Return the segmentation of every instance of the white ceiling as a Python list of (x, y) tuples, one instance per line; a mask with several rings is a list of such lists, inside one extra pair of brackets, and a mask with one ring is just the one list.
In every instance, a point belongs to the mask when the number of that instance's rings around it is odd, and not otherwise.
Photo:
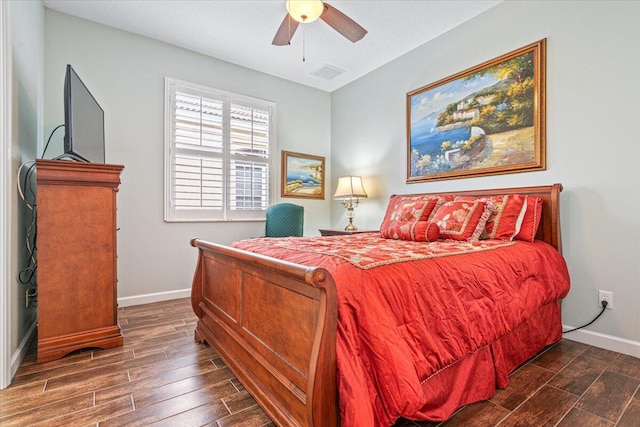
[[(351, 43), (321, 20), (300, 25), (289, 46), (272, 46), (271, 42), (286, 13), (284, 0), (45, 0), (44, 5), (50, 9), (155, 39), (289, 80), (330, 92), (362, 76), (498, 4), (501, 0), (415, 0), (411, 1), (399, 0), (334, 0), (327, 2), (347, 15), (364, 27), (369, 33), (357, 43)], [(345, 71), (331, 80), (310, 74), (326, 65)], [(303, 63), (303, 50), (306, 59)]]

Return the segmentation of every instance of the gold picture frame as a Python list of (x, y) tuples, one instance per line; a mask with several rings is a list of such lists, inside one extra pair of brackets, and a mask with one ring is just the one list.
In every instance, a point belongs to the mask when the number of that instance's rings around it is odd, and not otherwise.
[(325, 176), (325, 158), (323, 157), (286, 151), (282, 151), (281, 192), (282, 197), (317, 199), (324, 200), (325, 196), (324, 192)]
[(407, 118), (407, 183), (534, 171), (546, 170), (545, 85), (545, 65), (546, 38), (408, 93), (406, 98)]

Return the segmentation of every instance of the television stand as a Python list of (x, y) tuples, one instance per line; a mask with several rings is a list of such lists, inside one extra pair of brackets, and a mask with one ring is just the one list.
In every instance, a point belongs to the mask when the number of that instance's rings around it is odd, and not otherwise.
[(37, 363), (58, 359), (73, 351), (89, 347), (109, 348), (123, 345), (123, 336), (117, 321), (117, 291), (116, 198), (123, 166), (117, 165), (56, 160), (36, 160), (37, 182), (38, 310), (38, 338)]

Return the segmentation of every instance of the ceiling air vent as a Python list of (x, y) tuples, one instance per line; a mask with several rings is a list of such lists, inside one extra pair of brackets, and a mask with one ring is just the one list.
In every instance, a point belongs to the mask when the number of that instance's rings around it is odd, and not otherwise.
[(331, 80), (341, 74), (345, 72), (345, 71), (335, 67), (327, 64), (323, 64), (320, 68), (310, 73), (310, 74), (327, 80)]

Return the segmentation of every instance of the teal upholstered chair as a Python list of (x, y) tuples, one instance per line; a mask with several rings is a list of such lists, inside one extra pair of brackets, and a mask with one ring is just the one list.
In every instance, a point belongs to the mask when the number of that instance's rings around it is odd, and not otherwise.
[(265, 237), (282, 237), (295, 236), (299, 237), (303, 235), (304, 207), (290, 203), (280, 203), (269, 206), (266, 215), (266, 224)]

